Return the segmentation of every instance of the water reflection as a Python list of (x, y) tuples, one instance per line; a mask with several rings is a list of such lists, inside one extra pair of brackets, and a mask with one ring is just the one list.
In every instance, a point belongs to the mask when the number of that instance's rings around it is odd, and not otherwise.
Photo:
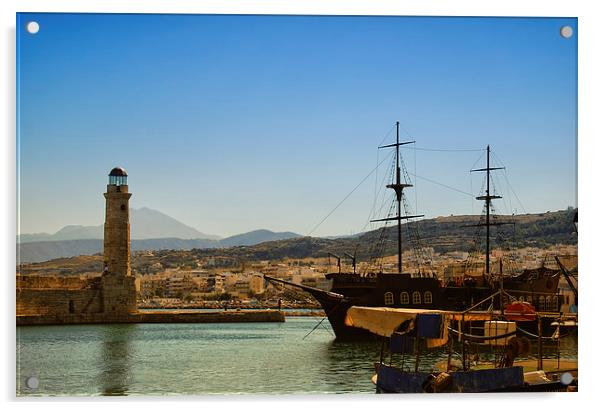
[(321, 378), (324, 385), (325, 391), (333, 391), (339, 393), (373, 392), (373, 387), (370, 380), (374, 370), (374, 362), (378, 355), (379, 349), (379, 344), (373, 341), (357, 342), (340, 342), (331, 340), (324, 343), (323, 348), (318, 351), (322, 352), (315, 362), (320, 364), (316, 372), (317, 376)]
[[(391, 354), (388, 348), (388, 338), (369, 342), (339, 342), (333, 341), (328, 344), (323, 362), (329, 367), (328, 371), (340, 374), (347, 372), (365, 373), (373, 372), (375, 363), (381, 360), (385, 363), (410, 371), (414, 371), (417, 357), (417, 351), (411, 354)], [(577, 359), (577, 353), (578, 343), (577, 336), (575, 334), (556, 340), (547, 340), (542, 345), (542, 356), (546, 359), (554, 359), (560, 357), (564, 359)], [(447, 362), (450, 352), (447, 345), (436, 348), (426, 348), (425, 344), (421, 343), (419, 358), (419, 368), (423, 371), (434, 371)], [(466, 356), (469, 361), (497, 361), (504, 350), (503, 346), (494, 346), (471, 344), (466, 347)], [(530, 354), (523, 355), (518, 359), (537, 359), (537, 342), (531, 342)], [(456, 341), (456, 346), (452, 350), (450, 360), (460, 363), (462, 356), (462, 352)]]
[[(270, 394), (315, 393), (375, 393), (370, 379), (374, 374), (374, 363), (379, 361), (381, 344), (378, 340), (357, 343), (335, 342), (332, 335), (323, 330), (304, 337), (316, 324), (315, 317), (292, 317), (284, 323), (160, 324), (58, 326), (27, 327), (19, 328), (19, 365), (17, 374), (22, 376), (37, 375), (41, 386), (35, 390), (21, 388), (18, 395), (149, 395), (182, 394), (187, 395), (249, 393)], [(420, 370), (428, 371), (436, 363), (447, 360), (447, 348), (428, 349), (421, 349)], [(561, 338), (560, 345), (562, 357), (577, 357), (577, 337)], [(415, 355), (408, 354), (403, 358), (397, 354), (392, 357), (392, 365), (413, 369)], [(550, 341), (543, 344), (544, 357), (556, 358), (557, 341)], [(466, 351), (471, 357), (478, 353), (483, 358), (486, 354), (485, 348), (479, 347)], [(453, 360), (461, 360), (461, 349), (455, 343)], [(536, 358), (537, 344), (532, 341), (532, 356)], [(387, 364), (391, 360), (387, 352), (384, 359)]]
[(101, 346), (101, 353), (97, 367), (100, 371), (96, 384), (99, 388), (102, 395), (113, 396), (127, 395), (131, 381), (132, 374), (131, 369), (132, 364), (131, 360), (134, 355), (133, 346), (133, 334), (136, 325), (130, 324), (122, 324), (124, 325), (103, 326), (101, 334), (102, 339)]

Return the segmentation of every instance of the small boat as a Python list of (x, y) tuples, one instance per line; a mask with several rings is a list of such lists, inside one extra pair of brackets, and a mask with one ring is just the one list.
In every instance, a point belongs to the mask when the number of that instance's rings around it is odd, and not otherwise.
[[(353, 306), (348, 310), (345, 320), (346, 325), (366, 330), (382, 338), (380, 361), (375, 364), (376, 375), (371, 379), (376, 386), (376, 393), (463, 392), (479, 393), (487, 392), (567, 391), (570, 387), (576, 390), (576, 361), (573, 369), (555, 372), (547, 372), (542, 369), (541, 350), (536, 370), (529, 371), (515, 358), (528, 352), (531, 346), (516, 335), (516, 331), (500, 333), (496, 332), (490, 336), (471, 335), (463, 332), (466, 322), (476, 321), (481, 322), (496, 319), (493, 312), (465, 311), (461, 312), (420, 309), (376, 308)], [(491, 362), (484, 362), (477, 366), (472, 364), (466, 353), (466, 344), (476, 340), (481, 341), (504, 341), (497, 344), (501, 359)], [(438, 364), (437, 369), (420, 370), (421, 347), (426, 344), (426, 348), (448, 346), (448, 362)], [(462, 352), (462, 362), (452, 360), (455, 333), (458, 337)], [(404, 364), (407, 353), (415, 355), (413, 369), (407, 369)], [(401, 354), (401, 366), (392, 365), (393, 354)], [(384, 363), (385, 349), (391, 354), (389, 364)]]

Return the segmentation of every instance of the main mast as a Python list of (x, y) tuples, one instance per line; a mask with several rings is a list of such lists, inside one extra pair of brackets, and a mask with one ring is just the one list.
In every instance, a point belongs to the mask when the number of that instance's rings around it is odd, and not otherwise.
[(397, 120), (396, 125), (396, 143), (378, 147), (379, 149), (383, 148), (392, 147), (396, 147), (396, 174), (394, 183), (387, 185), (387, 188), (390, 188), (394, 190), (396, 195), (397, 209), (397, 214), (395, 217), (373, 220), (370, 222), (384, 221), (397, 220), (398, 269), (398, 273), (402, 273), (402, 248), (401, 225), (402, 219), (407, 219), (421, 217), (425, 215), (409, 215), (401, 216), (401, 204), (403, 197), (403, 188), (412, 187), (412, 184), (405, 183), (401, 183), (401, 176), (400, 155), (399, 146), (415, 143), (415, 141), (399, 142), (399, 123)]
[[(495, 195), (490, 195), (490, 171), (495, 170), (504, 169), (504, 167), (490, 167), (490, 146), (487, 144), (487, 157), (486, 168), (476, 169), (470, 171), (473, 172), (486, 172), (486, 195), (476, 197), (477, 200), (485, 200), (486, 216), (486, 221), (484, 225), (486, 226), (486, 261), (485, 265), (486, 273), (489, 277), (490, 271), (490, 227), (493, 225), (500, 225), (503, 223), (491, 223), (490, 219), (491, 211), (491, 200), (503, 198), (501, 196)], [(477, 225), (482, 227), (482, 224)]]

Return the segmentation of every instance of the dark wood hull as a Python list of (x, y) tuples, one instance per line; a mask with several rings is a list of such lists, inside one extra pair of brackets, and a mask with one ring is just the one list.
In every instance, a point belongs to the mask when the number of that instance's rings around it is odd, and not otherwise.
[[(382, 273), (369, 276), (363, 276), (352, 273), (333, 273), (326, 276), (334, 281), (331, 292), (278, 280), (293, 286), (300, 287), (315, 297), (321, 305), (334, 331), (337, 340), (345, 341), (366, 340), (373, 340), (374, 336), (367, 331), (344, 325), (347, 311), (351, 306), (404, 308), (431, 309), (461, 311), (470, 308), (496, 291), (495, 287), (473, 286), (442, 286), (438, 279), (427, 277), (413, 277), (409, 274), (389, 273)], [(540, 294), (535, 292), (542, 286), (553, 292), (546, 292), (544, 297), (551, 297), (557, 289), (557, 277), (552, 283), (552, 290), (545, 284), (550, 277), (534, 278), (530, 276), (532, 282), (524, 285), (523, 281), (530, 278), (526, 276), (520, 280), (513, 279), (514, 282), (509, 281), (506, 290), (515, 297), (525, 296), (530, 288), (532, 298), (538, 298)], [(556, 329), (551, 327), (552, 320), (545, 320), (544, 325), (544, 336), (551, 336)], [(537, 334), (536, 326), (529, 322), (523, 322), (526, 330)], [(558, 304), (549, 311), (557, 311)]]

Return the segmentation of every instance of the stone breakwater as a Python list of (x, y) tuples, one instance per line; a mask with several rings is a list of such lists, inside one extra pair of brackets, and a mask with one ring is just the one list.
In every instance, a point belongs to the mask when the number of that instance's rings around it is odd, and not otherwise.
[(122, 323), (224, 323), (267, 322), (285, 322), (285, 316), (282, 311), (272, 310), (244, 311), (193, 312), (187, 311), (175, 310), (173, 311), (162, 311), (140, 312), (133, 313), (126, 315), (116, 315), (112, 317), (109, 315), (93, 315), (95, 314), (62, 316), (50, 315), (17, 315), (16, 320), (16, 326), (42, 325), (87, 324)]

